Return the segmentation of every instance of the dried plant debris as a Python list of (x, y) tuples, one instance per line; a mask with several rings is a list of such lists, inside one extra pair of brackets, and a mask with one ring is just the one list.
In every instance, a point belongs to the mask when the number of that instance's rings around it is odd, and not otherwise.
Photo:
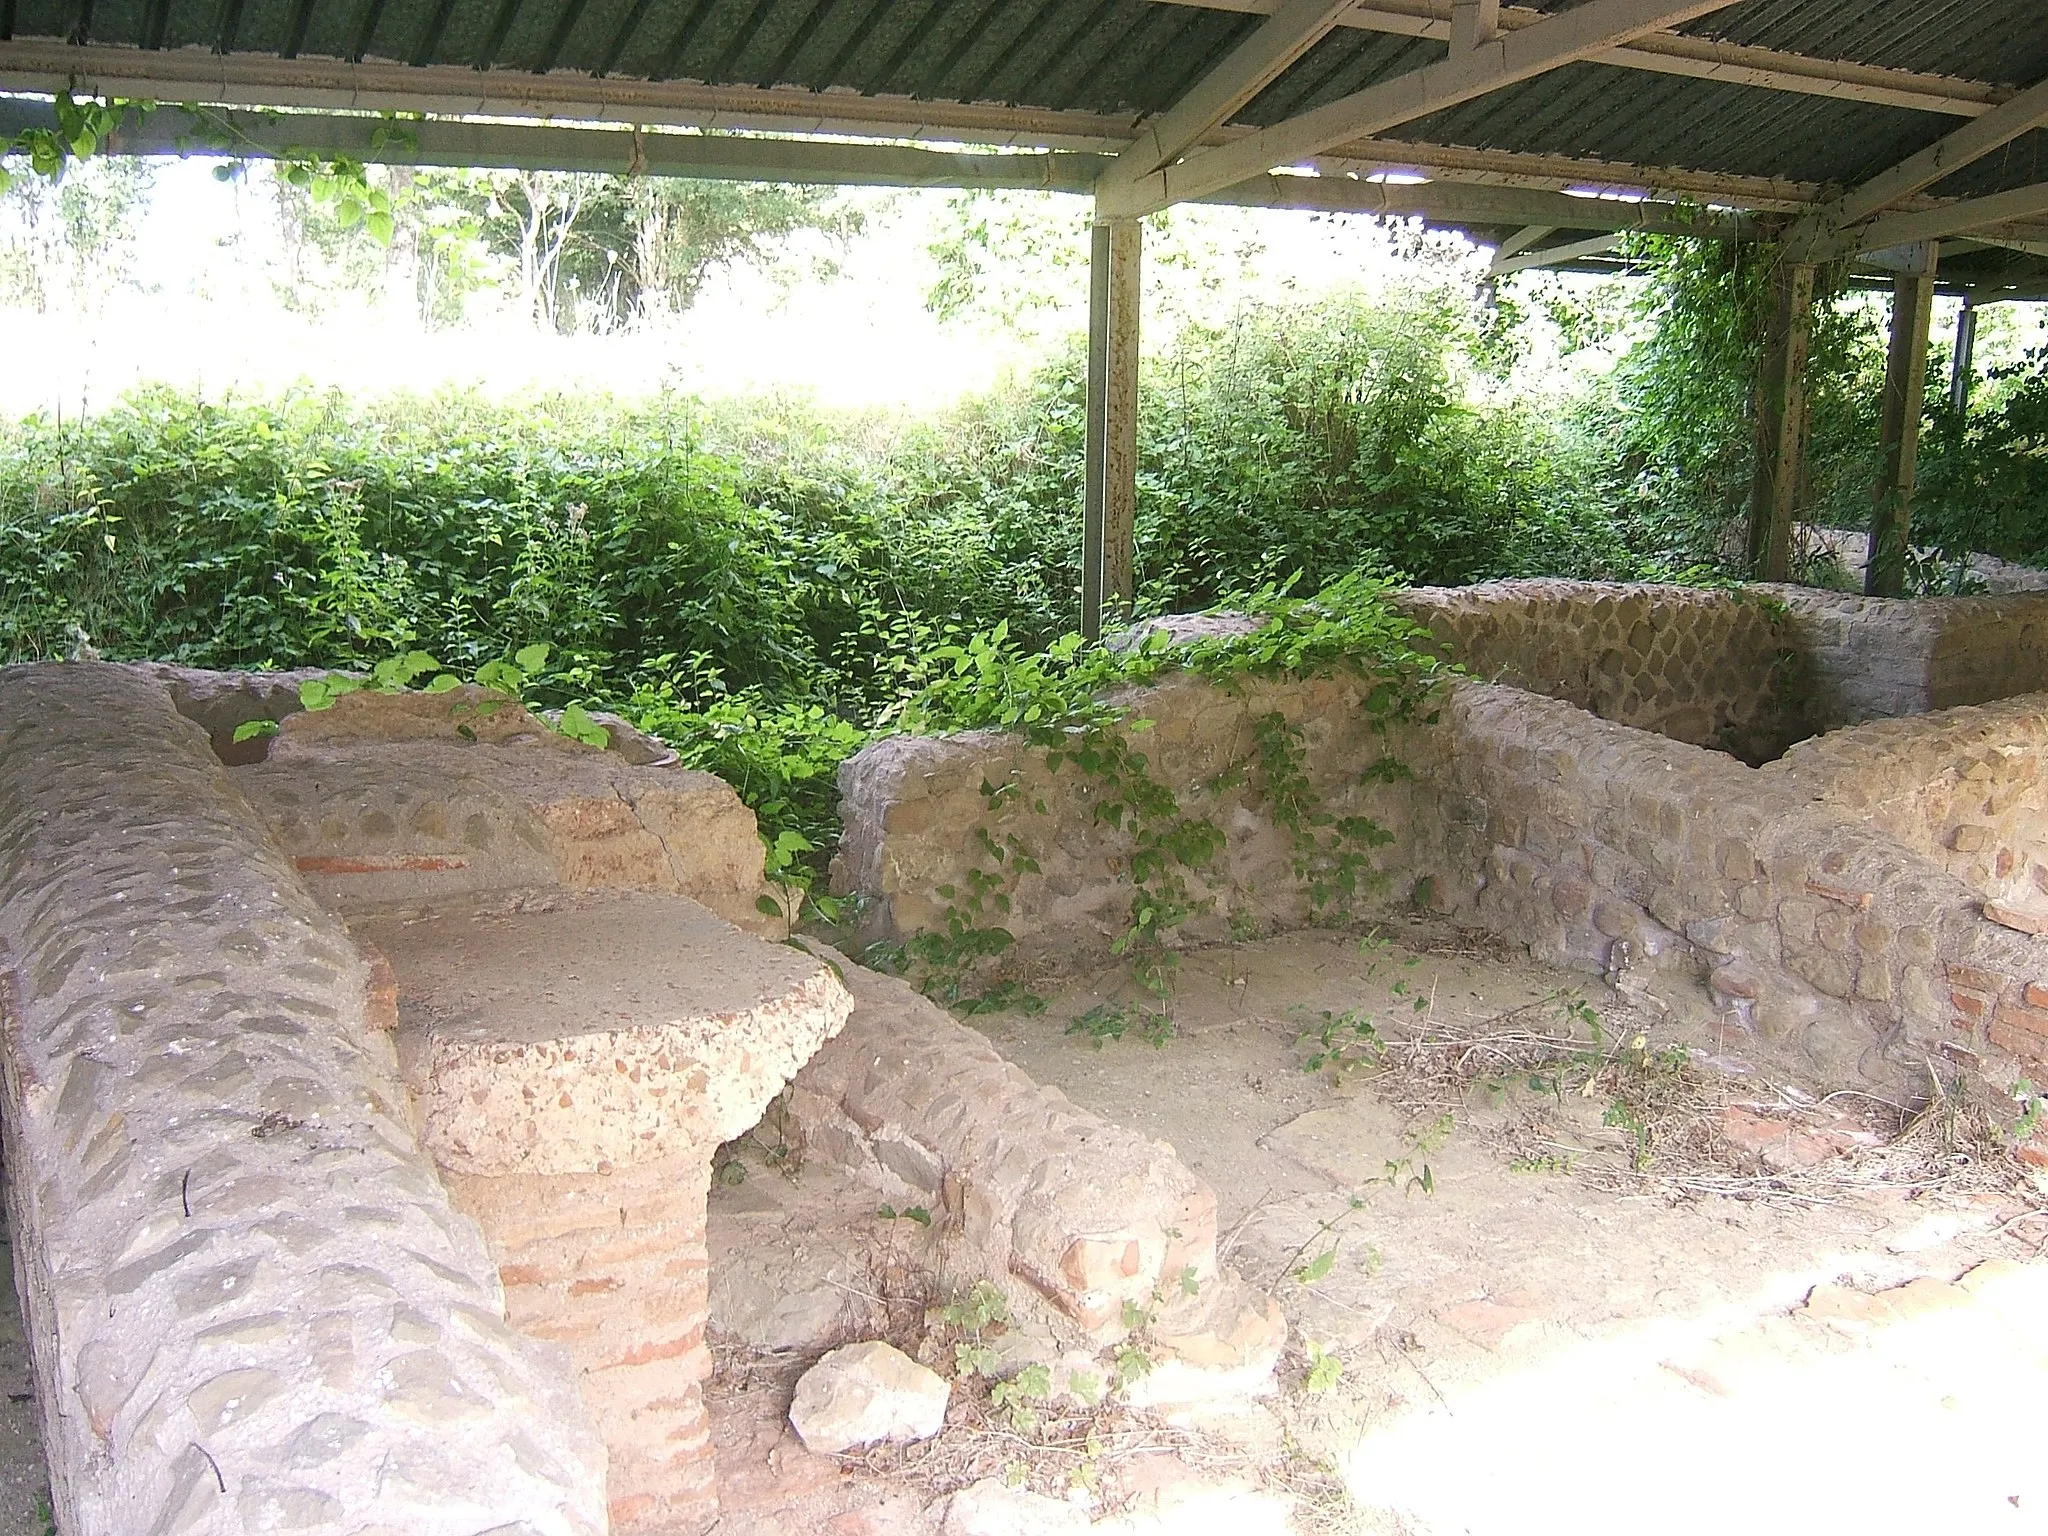
[(1310, 1069), (1356, 1076), (1385, 1101), (1420, 1120), (1455, 1112), (1489, 1137), (1517, 1172), (1573, 1176), (1611, 1192), (1679, 1198), (1718, 1196), (1816, 1205), (1879, 1187), (1910, 1194), (2035, 1194), (2013, 1150), (2029, 1129), (2027, 1103), (2000, 1101), (1929, 1060), (1925, 1098), (1902, 1104), (1852, 1089), (1820, 1094), (1737, 1069), (1701, 1048), (1656, 1041), (1654, 1029), (1626, 1006), (1597, 1011), (1575, 992), (1559, 992), (1484, 1020), (1454, 1023), (1420, 1011), (1385, 1026), (1362, 1014), (1329, 1014), (1304, 1035)]

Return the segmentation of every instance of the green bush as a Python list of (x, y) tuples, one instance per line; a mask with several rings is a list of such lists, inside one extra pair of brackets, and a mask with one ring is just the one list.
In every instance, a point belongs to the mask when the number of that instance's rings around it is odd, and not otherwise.
[[(11, 660), (67, 653), (83, 636), (109, 658), (154, 657), (197, 666), (362, 666), (415, 650), (460, 673), (543, 641), (551, 659), (528, 689), (537, 703), (617, 707), (678, 744), (688, 761), (731, 778), (772, 828), (830, 844), (835, 766), (962, 656), (969, 637), (1001, 633), (1003, 648), (1037, 654), (1076, 626), (1083, 418), (1080, 352), (1069, 349), (1030, 379), (923, 422), (828, 414), (796, 401), (541, 399), (511, 405), (460, 392), (363, 402), (307, 390), (264, 402), (147, 388), (80, 422), (35, 416), (0, 429), (0, 655)], [(1290, 579), (1315, 592), (1360, 569), (1449, 583), (1520, 573), (1627, 574), (1631, 557), (1606, 513), (1584, 439), (1562, 435), (1534, 411), (1490, 401), (1476, 318), (1464, 301), (1421, 289), (1373, 304), (1357, 298), (1248, 312), (1228, 328), (1190, 331), (1143, 378), (1138, 531), (1138, 612), (1196, 609)]]

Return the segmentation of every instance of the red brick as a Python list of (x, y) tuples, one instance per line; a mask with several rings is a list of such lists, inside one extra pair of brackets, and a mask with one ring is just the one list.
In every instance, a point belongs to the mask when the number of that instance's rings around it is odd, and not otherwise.
[(377, 874), (399, 872), (441, 872), (467, 869), (469, 860), (459, 856), (396, 855), (385, 857), (301, 856), (294, 860), (295, 868), (302, 872), (321, 874)]
[(1994, 1045), (2037, 1062), (2048, 1063), (2048, 1038), (2028, 1031), (2019, 1031), (1994, 1019), (1989, 1028), (1989, 1038)]
[(1825, 881), (1810, 879), (1806, 882), (1806, 888), (1810, 893), (1860, 909), (1867, 909), (1871, 904), (1873, 897), (1870, 891), (1859, 891)]
[(2010, 981), (2008, 976), (1961, 964), (1949, 964), (1946, 969), (1948, 979), (1954, 984), (1987, 994), (1995, 995), (2003, 991)]
[(2039, 1008), (2048, 1009), (2048, 986), (2038, 981), (2029, 981), (2023, 991), (2023, 998), (2028, 1005)]
[(1996, 1023), (2008, 1029), (2026, 1032), (2042, 1038), (2044, 1042), (2048, 1042), (2048, 1012), (2013, 1004), (2002, 1004), (1997, 1008), (1994, 1017)]
[(1957, 1011), (1973, 1020), (1982, 1018), (1987, 1011), (1987, 1002), (1983, 997), (1952, 987), (1952, 1002)]
[(619, 1365), (632, 1366), (679, 1358), (702, 1345), (702, 1324), (670, 1339), (644, 1342), (636, 1345), (614, 1360), (595, 1363), (595, 1370)]

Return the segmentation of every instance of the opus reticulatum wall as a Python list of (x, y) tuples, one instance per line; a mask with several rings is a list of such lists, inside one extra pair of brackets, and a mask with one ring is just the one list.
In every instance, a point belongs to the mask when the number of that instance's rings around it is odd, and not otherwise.
[[(1181, 930), (1190, 943), (1313, 918), (1291, 846), (1242, 774), (1257, 718), (1276, 710), (1300, 731), (1305, 770), (1332, 816), (1369, 816), (1393, 835), (1359, 915), (1422, 907), (1517, 940), (1548, 962), (1599, 973), (1696, 1034), (1818, 1076), (1905, 1091), (1924, 1083), (1929, 1053), (1967, 1065), (2048, 1062), (2048, 943), (1984, 916), (1985, 898), (2039, 891), (2035, 777), (2048, 697), (1889, 722), (1818, 739), (1752, 769), (1787, 746), (1786, 734), (1849, 709), (1998, 691), (2000, 674), (2031, 686), (2041, 665), (2027, 639), (2048, 616), (2042, 598), (1882, 604), (1856, 598), (1534, 582), (1404, 594), (1401, 603), (1451, 655), (1519, 686), (1460, 678), (1445, 685), (1432, 722), (1376, 727), (1364, 708), (1371, 678), (1256, 681), (1230, 694), (1183, 675), (1131, 695), (1153, 773), (1226, 833), (1223, 853), (1190, 882), (1204, 909)], [(943, 925), (942, 888), (963, 889), (986, 855), (960, 828), (982, 824), (1029, 847), (1039, 869), (1013, 879), (1006, 923), (1024, 956), (1105, 954), (1128, 920), (1128, 836), (1094, 817), (1092, 784), (1015, 738), (980, 732), (878, 743), (845, 765), (838, 888), (864, 896), (870, 936), (899, 936)], [(980, 787), (1013, 782), (1020, 791), (992, 806)], [(1406, 776), (1371, 772), (1383, 758), (1402, 764)]]

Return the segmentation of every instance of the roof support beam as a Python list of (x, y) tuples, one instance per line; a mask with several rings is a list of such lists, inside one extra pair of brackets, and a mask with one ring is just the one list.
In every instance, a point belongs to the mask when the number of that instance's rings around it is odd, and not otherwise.
[(1466, 53), (1497, 36), (1500, 30), (1500, 0), (1453, 0), (1449, 28), (1450, 52), (1454, 55)]
[[(143, 117), (132, 117), (101, 146), (106, 154), (274, 158), (306, 153), (342, 154), (369, 164), (540, 169), (812, 184), (1019, 189), (1085, 193), (1095, 185), (1110, 157), (1084, 153), (975, 153), (818, 139), (439, 120), (391, 125), (373, 116), (302, 113), (279, 115), (223, 110), (193, 118), (183, 108), (161, 107)], [(1707, 216), (1669, 203), (1579, 198), (1521, 187), (1434, 182), (1409, 186), (1377, 183), (1351, 177), (1268, 176), (1252, 179), (1201, 199), (1213, 203), (1420, 218), (1448, 225), (1541, 225), (1552, 229), (1733, 235), (1746, 227), (1736, 215)], [(0, 97), (0, 138), (55, 123), (49, 103)]]
[(2008, 222), (2048, 216), (2048, 183), (2038, 183), (1991, 195), (1944, 204), (1923, 211), (1887, 215), (1853, 227), (1820, 247), (1829, 254), (1850, 254), (1940, 239), (1950, 235), (1991, 231)]
[(1668, 203), (1579, 198), (1553, 192), (1514, 187), (1437, 182), (1418, 185), (1379, 184), (1347, 177), (1270, 175), (1244, 181), (1191, 201), (1232, 205), (1291, 208), (1409, 218), (1450, 226), (1544, 225), (1556, 229), (1595, 232), (1637, 231), (1725, 239), (1754, 229), (1752, 222), (1738, 215), (1710, 215)]
[(1112, 179), (1133, 180), (1174, 161), (1240, 110), (1329, 32), (1353, 0), (1284, 0), (1265, 22), (1166, 111), (1140, 127), (1136, 140), (1109, 173)]
[(1105, 619), (1119, 625), (1128, 616), (1134, 581), (1141, 255), (1143, 226), (1139, 220), (1099, 222), (1092, 229), (1084, 461), (1082, 634), (1099, 640)]
[(1554, 226), (1539, 225), (1526, 226), (1501, 240), (1495, 251), (1495, 262), (1513, 257), (1554, 232)]
[(1811, 337), (1815, 266), (1783, 260), (1771, 275), (1774, 303), (1757, 390), (1756, 451), (1747, 536), (1748, 566), (1754, 579), (1777, 582), (1789, 580), (1792, 531), (1805, 478), (1804, 458), (1807, 439), (1805, 373)]
[[(160, 107), (143, 117), (131, 117), (100, 146), (104, 153), (165, 156), (283, 158), (306, 154), (339, 154), (368, 163), (465, 168), (537, 169), (826, 185), (986, 188), (1086, 192), (1108, 158), (1087, 153), (983, 154), (825, 140), (432, 120), (393, 125), (378, 117), (301, 114), (278, 116), (219, 110), (194, 117), (182, 108)], [(48, 103), (0, 98), (0, 138), (54, 122)]]
[(1588, 0), (1522, 31), (1505, 34), (1468, 52), (1381, 83), (1152, 173), (1132, 185), (1111, 184), (1097, 192), (1107, 214), (1135, 217), (1299, 161), (1336, 146), (1576, 62), (1635, 37), (1721, 9), (1732, 0)]
[(1586, 257), (1604, 254), (1611, 251), (1620, 243), (1619, 234), (1606, 234), (1517, 254), (1497, 255), (1489, 267), (1488, 276), (1495, 278), (1521, 271), (1560, 265)]
[[(1593, 56), (1592, 61), (1611, 66), (1965, 117), (1985, 114), (2010, 93), (1987, 82), (1813, 56), (1674, 33), (1653, 33)], [(1341, 26), (1387, 34), (1447, 40), (1452, 34), (1442, 4), (1426, 0), (1377, 0), (1356, 6), (1340, 19)], [(1271, 10), (1276, 0), (1164, 0), (1171, 4), (1262, 14)], [(1534, 26), (1546, 13), (1527, 6), (1503, 6), (1500, 13), (1500, 26), (1507, 31)]]
[(1849, 192), (1829, 211), (1835, 223), (1843, 225), (1856, 223), (1928, 187), (2048, 121), (2048, 81), (2043, 81)]
[(1916, 476), (1917, 441), (1923, 409), (1925, 369), (1935, 283), (1937, 248), (1930, 242), (1920, 247), (1914, 269), (1901, 273), (1895, 281), (1881, 422), (1882, 466), (1869, 540), (1865, 577), (1865, 594), (1880, 597), (1902, 597), (1911, 530), (1910, 511)]

